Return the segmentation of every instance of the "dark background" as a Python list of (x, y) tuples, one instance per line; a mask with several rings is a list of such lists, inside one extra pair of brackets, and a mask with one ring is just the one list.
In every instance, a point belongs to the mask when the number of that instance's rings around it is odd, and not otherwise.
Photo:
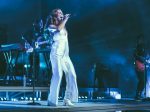
[(74, 64), (76, 71), (78, 79), (78, 85), (81, 87), (92, 87), (93, 85), (94, 76), (91, 72), (92, 67), (95, 62), (100, 63), (100, 67), (101, 71), (106, 71), (99, 74), (103, 77), (103, 82), (105, 86), (119, 87), (122, 92), (129, 96), (134, 94), (137, 81), (134, 69), (133, 62), (133, 52), (136, 45), (136, 37), (141, 34), (143, 34), (145, 39), (146, 47), (148, 53), (150, 46), (149, 42), (150, 40), (149, 36), (150, 34), (150, 0), (0, 0), (0, 44), (14, 43), (18, 43), (22, 42), (21, 35), (23, 35), (31, 29), (33, 24), (36, 20), (42, 18), (44, 22), (52, 9), (57, 8), (61, 8), (65, 13), (69, 13), (74, 16), (68, 21), (67, 28), (69, 34), (70, 56)]

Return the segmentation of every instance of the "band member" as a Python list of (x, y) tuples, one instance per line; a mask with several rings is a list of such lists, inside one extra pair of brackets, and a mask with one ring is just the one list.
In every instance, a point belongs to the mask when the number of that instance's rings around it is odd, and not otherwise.
[(144, 88), (145, 82), (145, 58), (144, 60), (145, 55), (145, 51), (144, 40), (142, 36), (139, 36), (137, 41), (137, 45), (134, 53), (135, 63), (135, 70), (137, 75), (138, 81), (136, 93), (135, 99), (141, 99), (141, 95)]
[[(32, 29), (27, 32), (26, 31), (25, 37), (22, 38), (26, 41), (26, 45), (30, 48), (27, 48), (27, 52), (30, 52), (29, 58), (30, 68), (30, 73), (33, 73), (33, 64), (36, 70), (35, 71), (35, 75), (34, 73), (35, 77), (35, 80), (38, 80), (39, 79), (38, 75), (39, 77), (40, 62), (40, 58), (39, 53), (35, 53), (35, 55), (33, 55), (33, 48), (35, 48), (35, 42), (38, 41), (42, 40), (42, 28), (43, 28), (42, 24), (42, 20), (40, 19), (41, 20), (36, 20), (33, 24), (33, 25)], [(33, 63), (33, 58), (35, 59), (35, 63)]]
[(51, 23), (48, 28), (50, 32), (53, 36), (53, 41), (51, 49), (50, 58), (52, 66), (52, 73), (53, 73), (50, 86), (50, 93), (48, 97), (48, 105), (57, 106), (58, 104), (58, 98), (60, 86), (62, 78), (63, 72), (65, 73), (66, 81), (66, 89), (64, 99), (64, 105), (72, 106), (73, 104), (73, 102), (78, 102), (78, 90), (77, 86), (76, 75), (73, 64), (72, 63), (69, 56), (69, 52), (68, 41), (67, 37), (68, 37), (67, 31), (65, 27), (66, 23), (68, 20), (70, 15), (68, 14), (64, 15), (61, 9), (54, 9), (51, 14)]

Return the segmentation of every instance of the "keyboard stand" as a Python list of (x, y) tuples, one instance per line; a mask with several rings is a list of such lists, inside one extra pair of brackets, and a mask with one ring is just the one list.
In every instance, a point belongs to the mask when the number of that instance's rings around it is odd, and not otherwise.
[(8, 52), (3, 52), (3, 54), (5, 58), (7, 67), (6, 66), (6, 71), (4, 77), (4, 84), (9, 84), (9, 81), (16, 80), (16, 76), (14, 75), (15, 73), (15, 68), (14, 68), (16, 64), (16, 62), (18, 58), (18, 53), (17, 51), (17, 55), (14, 60), (15, 60), (13, 63), (13, 58), (12, 53), (14, 52), (10, 51), (6, 51)]

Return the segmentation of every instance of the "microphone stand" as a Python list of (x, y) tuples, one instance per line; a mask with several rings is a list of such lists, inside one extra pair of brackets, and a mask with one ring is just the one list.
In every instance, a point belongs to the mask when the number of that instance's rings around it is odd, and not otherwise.
[(34, 95), (35, 97), (35, 77), (36, 73), (35, 64), (36, 60), (35, 62), (35, 58), (36, 52), (34, 47), (33, 50), (33, 67), (32, 80), (32, 85), (33, 89), (32, 96), (32, 102), (27, 104), (30, 105), (42, 105), (39, 103), (35, 102)]
[(32, 77), (32, 85), (33, 89), (32, 94), (32, 102), (28, 103), (28, 105), (42, 105), (39, 103), (35, 102), (34, 95), (35, 97), (35, 76), (37, 72), (36, 71), (35, 65), (36, 63), (35, 57), (36, 55), (36, 50), (34, 46), (33, 49), (33, 61), (32, 72), (33, 70)]

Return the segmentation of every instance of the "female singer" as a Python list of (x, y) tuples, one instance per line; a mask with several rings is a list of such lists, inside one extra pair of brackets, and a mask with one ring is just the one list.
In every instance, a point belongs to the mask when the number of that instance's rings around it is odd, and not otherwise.
[(64, 99), (64, 105), (70, 106), (74, 106), (72, 102), (78, 102), (78, 89), (77, 85), (76, 76), (75, 70), (71, 60), (70, 61), (69, 53), (68, 38), (68, 34), (66, 29), (65, 26), (70, 16), (70, 14), (66, 14), (65, 16), (61, 10), (62, 9), (54, 9), (51, 14), (51, 23), (48, 27), (49, 32), (53, 35), (53, 41), (51, 49), (50, 58), (52, 66), (52, 73), (53, 73), (50, 86), (50, 93), (48, 97), (48, 105), (53, 106), (57, 106), (58, 104), (58, 99), (60, 87), (63, 72), (65, 73), (66, 81), (66, 89)]

